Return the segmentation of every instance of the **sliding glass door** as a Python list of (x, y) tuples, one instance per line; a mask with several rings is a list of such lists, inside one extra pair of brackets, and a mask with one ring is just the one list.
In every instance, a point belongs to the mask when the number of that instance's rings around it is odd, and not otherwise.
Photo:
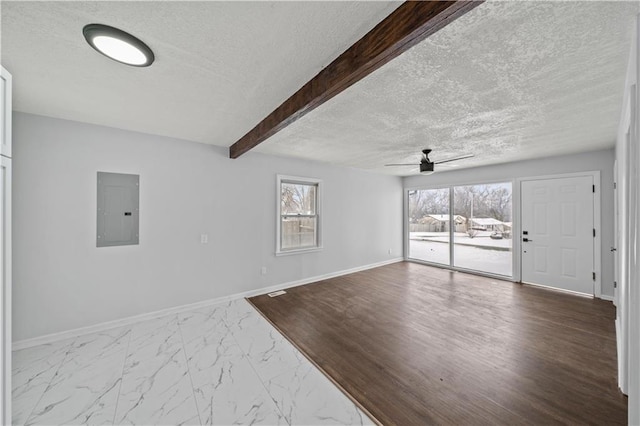
[(449, 187), (442, 189), (436, 189), (409, 191), (408, 197), (409, 201), (409, 257), (415, 259), (433, 263), (450, 265), (450, 238), (449, 215), (450, 205), (449, 199), (450, 193)]
[(504, 276), (512, 276), (512, 183), (501, 183), (459, 186), (436, 189), (412, 190), (408, 192), (409, 233), (408, 258), (463, 269)]
[(454, 215), (464, 219), (465, 226), (457, 230), (454, 235), (454, 259), (453, 266), (466, 269), (508, 276), (512, 276), (512, 248), (511, 229), (512, 225), (511, 210), (511, 183), (462, 186), (454, 187)]

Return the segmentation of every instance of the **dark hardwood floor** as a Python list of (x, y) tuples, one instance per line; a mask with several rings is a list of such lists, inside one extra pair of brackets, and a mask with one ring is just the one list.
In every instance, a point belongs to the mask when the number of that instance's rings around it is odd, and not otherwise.
[(627, 424), (627, 401), (616, 386), (615, 306), (608, 302), (406, 262), (402, 262), (286, 290), (288, 294), (273, 298), (263, 295), (248, 299), (257, 309), (355, 401), (382, 424), (413, 425), (436, 424)]

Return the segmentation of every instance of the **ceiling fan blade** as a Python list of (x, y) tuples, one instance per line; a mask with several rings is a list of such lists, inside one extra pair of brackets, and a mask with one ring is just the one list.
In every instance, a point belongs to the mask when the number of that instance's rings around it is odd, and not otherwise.
[(421, 165), (419, 164), (385, 164), (385, 166), (412, 166), (416, 167)]
[(434, 164), (440, 164), (455, 161), (472, 157), (474, 157), (474, 154), (466, 154), (464, 155), (458, 156), (456, 157), (443, 160), (435, 161)]

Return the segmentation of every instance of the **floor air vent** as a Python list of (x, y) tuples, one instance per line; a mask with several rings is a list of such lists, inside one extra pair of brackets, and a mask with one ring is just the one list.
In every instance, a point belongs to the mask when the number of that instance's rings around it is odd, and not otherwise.
[(277, 291), (269, 293), (268, 294), (269, 297), (276, 297), (281, 295), (286, 294), (286, 291), (282, 290), (278, 291)]

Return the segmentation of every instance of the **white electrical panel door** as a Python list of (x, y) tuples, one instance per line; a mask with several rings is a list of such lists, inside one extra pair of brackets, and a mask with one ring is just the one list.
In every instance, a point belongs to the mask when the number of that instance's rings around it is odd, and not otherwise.
[(139, 175), (98, 172), (97, 181), (97, 247), (119, 246), (126, 245), (135, 245), (139, 243)]

